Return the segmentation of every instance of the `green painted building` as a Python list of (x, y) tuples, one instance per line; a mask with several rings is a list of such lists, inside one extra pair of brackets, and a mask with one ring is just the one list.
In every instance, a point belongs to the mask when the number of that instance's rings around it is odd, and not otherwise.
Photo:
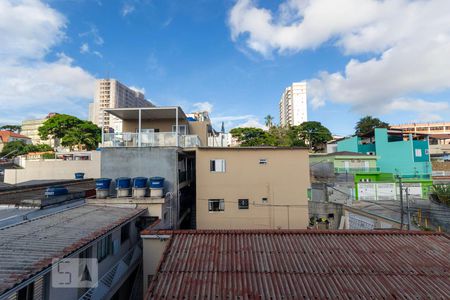
[(406, 134), (397, 130), (389, 130), (385, 128), (376, 128), (373, 132), (364, 136), (354, 136), (337, 142), (337, 148), (338, 152), (344, 151), (357, 152), (363, 154), (373, 155), (377, 157), (377, 166), (382, 173), (391, 173), (402, 178), (421, 179), (430, 179), (432, 172), (429, 151), (429, 144), (427, 135), (420, 135)]

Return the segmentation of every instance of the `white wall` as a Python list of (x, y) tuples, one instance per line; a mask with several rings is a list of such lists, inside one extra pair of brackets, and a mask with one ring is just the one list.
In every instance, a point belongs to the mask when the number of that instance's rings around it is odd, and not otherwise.
[(5, 175), (4, 182), (10, 184), (15, 184), (31, 180), (47, 180), (70, 179), (74, 179), (74, 173), (79, 172), (85, 173), (85, 178), (100, 178), (100, 161), (101, 153), (98, 151), (91, 151), (91, 160), (27, 160), (23, 169), (5, 169)]

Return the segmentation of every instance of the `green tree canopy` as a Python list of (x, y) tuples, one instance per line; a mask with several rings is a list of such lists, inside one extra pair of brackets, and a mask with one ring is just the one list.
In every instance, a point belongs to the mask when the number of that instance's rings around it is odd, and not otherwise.
[(42, 126), (38, 128), (39, 134), (41, 139), (46, 140), (50, 138), (56, 138), (60, 139), (64, 137), (69, 129), (77, 126), (83, 122), (83, 121), (74, 116), (63, 114), (56, 114), (50, 118), (45, 121)]
[(331, 131), (320, 123), (321, 122), (314, 121), (305, 122), (298, 126), (295, 126), (291, 129), (293, 133), (298, 134), (300, 141), (304, 141), (310, 148), (312, 150), (315, 152), (322, 150), (327, 141), (332, 139)]
[(269, 141), (270, 137), (268, 133), (262, 129), (258, 128), (254, 128), (248, 127), (250, 128), (233, 128), (230, 132), (233, 137), (238, 139), (242, 146), (266, 146), (271, 145)]
[(310, 144), (310, 149), (314, 151), (321, 150), (324, 144), (332, 138), (330, 131), (319, 122), (306, 122), (298, 126), (287, 127), (275, 126), (270, 127), (267, 131), (259, 128), (235, 128), (230, 131), (233, 137), (238, 139), (242, 146), (266, 146), (289, 147), (304, 147)]
[(13, 141), (5, 144), (0, 155), (0, 156), (4, 156), (10, 154), (10, 156), (14, 156), (27, 154), (31, 152), (40, 152), (53, 151), (53, 148), (51, 146), (44, 144), (36, 144), (38, 145), (26, 144), (25, 142), (21, 141)]
[(75, 146), (77, 146), (79, 151), (84, 145), (88, 151), (96, 148), (101, 139), (101, 129), (90, 121), (83, 121), (73, 116), (62, 114), (58, 114), (48, 119), (47, 119), (39, 129), (40, 139), (57, 138), (61, 139), (61, 144), (70, 148), (71, 149)]
[(355, 127), (355, 134), (358, 135), (364, 135), (371, 132), (372, 131), (376, 128), (389, 128), (389, 124), (380, 120), (378, 118), (370, 116), (365, 116), (358, 121)]
[(19, 125), (4, 125), (0, 127), (0, 130), (6, 130), (14, 132), (19, 133), (21, 129), (21, 126)]
[(269, 114), (270, 115), (268, 115), (263, 119), (265, 119), (265, 123), (266, 127), (270, 128), (273, 127), (274, 123), (273, 125), (274, 117)]

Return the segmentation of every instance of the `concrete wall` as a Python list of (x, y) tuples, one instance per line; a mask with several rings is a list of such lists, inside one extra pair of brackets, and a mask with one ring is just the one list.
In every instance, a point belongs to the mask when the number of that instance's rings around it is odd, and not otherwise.
[(110, 178), (114, 179), (120, 177), (136, 177), (140, 176), (150, 178), (148, 177), (160, 176), (165, 178), (165, 192), (173, 192), (178, 179), (178, 156), (177, 149), (168, 147), (161, 148), (153, 147), (130, 147), (124, 148), (118, 147), (116, 148), (103, 148), (101, 160), (101, 177)]
[(100, 169), (101, 153), (98, 151), (91, 151), (91, 160), (27, 160), (23, 166), (23, 169), (9, 169), (5, 170), (5, 175), (4, 182), (10, 184), (15, 184), (32, 180), (47, 180), (70, 179), (74, 179), (74, 173), (79, 172), (85, 173), (85, 178), (100, 178)]
[[(199, 148), (197, 152), (196, 165), (197, 178), (196, 182), (197, 186), (196, 212), (198, 229), (247, 229), (306, 228), (308, 224), (308, 206), (307, 191), (310, 186), (308, 153), (307, 149), (253, 148)], [(210, 162), (214, 159), (224, 159), (226, 163), (226, 171), (222, 173), (210, 172)], [(225, 205), (224, 211), (210, 212), (208, 208), (208, 199), (224, 199)], [(238, 209), (238, 199), (249, 199), (249, 209)], [(268, 164), (260, 164), (259, 159), (266, 159)], [(267, 198), (267, 203), (262, 202), (262, 198)]]
[(144, 280), (143, 286), (144, 296), (146, 292), (147, 292), (150, 280), (156, 273), (157, 268), (169, 241), (169, 238), (158, 238), (157, 236), (151, 237), (141, 236), (143, 240), (143, 276), (144, 274), (143, 282)]

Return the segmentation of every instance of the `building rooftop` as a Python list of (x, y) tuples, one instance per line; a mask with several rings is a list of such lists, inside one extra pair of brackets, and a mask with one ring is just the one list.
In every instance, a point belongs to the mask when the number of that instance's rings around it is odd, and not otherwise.
[(175, 106), (167, 106), (163, 107), (153, 107), (131, 108), (111, 108), (103, 110), (117, 117), (122, 120), (139, 120), (139, 110), (141, 113), (141, 119), (176, 119), (176, 112), (178, 109), (178, 119), (185, 120), (187, 117), (181, 107)]
[(251, 146), (246, 147), (198, 147), (199, 149), (204, 150), (231, 150), (307, 150), (310, 148), (306, 147), (286, 147), (266, 146)]
[(170, 235), (170, 240), (147, 292), (147, 299), (211, 298), (302, 299), (330, 299), (341, 298), (364, 299), (412, 298), (445, 299), (450, 295), (450, 261), (448, 257), (450, 250), (450, 239), (447, 235), (427, 232), (359, 231), (324, 231), (302, 230), (297, 231), (263, 230), (248, 231), (144, 231), (143, 234)]
[(26, 221), (16, 225), (0, 229), (0, 295), (29, 278), (44, 270), (52, 264), (52, 260), (66, 257), (75, 251), (95, 240), (130, 219), (145, 212), (141, 209), (132, 209), (85, 205)]
[(347, 151), (337, 151), (339, 152), (327, 153), (315, 153), (310, 155), (313, 156), (324, 157), (341, 156), (362, 156), (364, 157), (376, 159), (376, 156), (363, 153)]
[(32, 139), (28, 137), (11, 131), (5, 130), (0, 130), (0, 141), (1, 139), (4, 143), (8, 142), (10, 137), (26, 139)]

